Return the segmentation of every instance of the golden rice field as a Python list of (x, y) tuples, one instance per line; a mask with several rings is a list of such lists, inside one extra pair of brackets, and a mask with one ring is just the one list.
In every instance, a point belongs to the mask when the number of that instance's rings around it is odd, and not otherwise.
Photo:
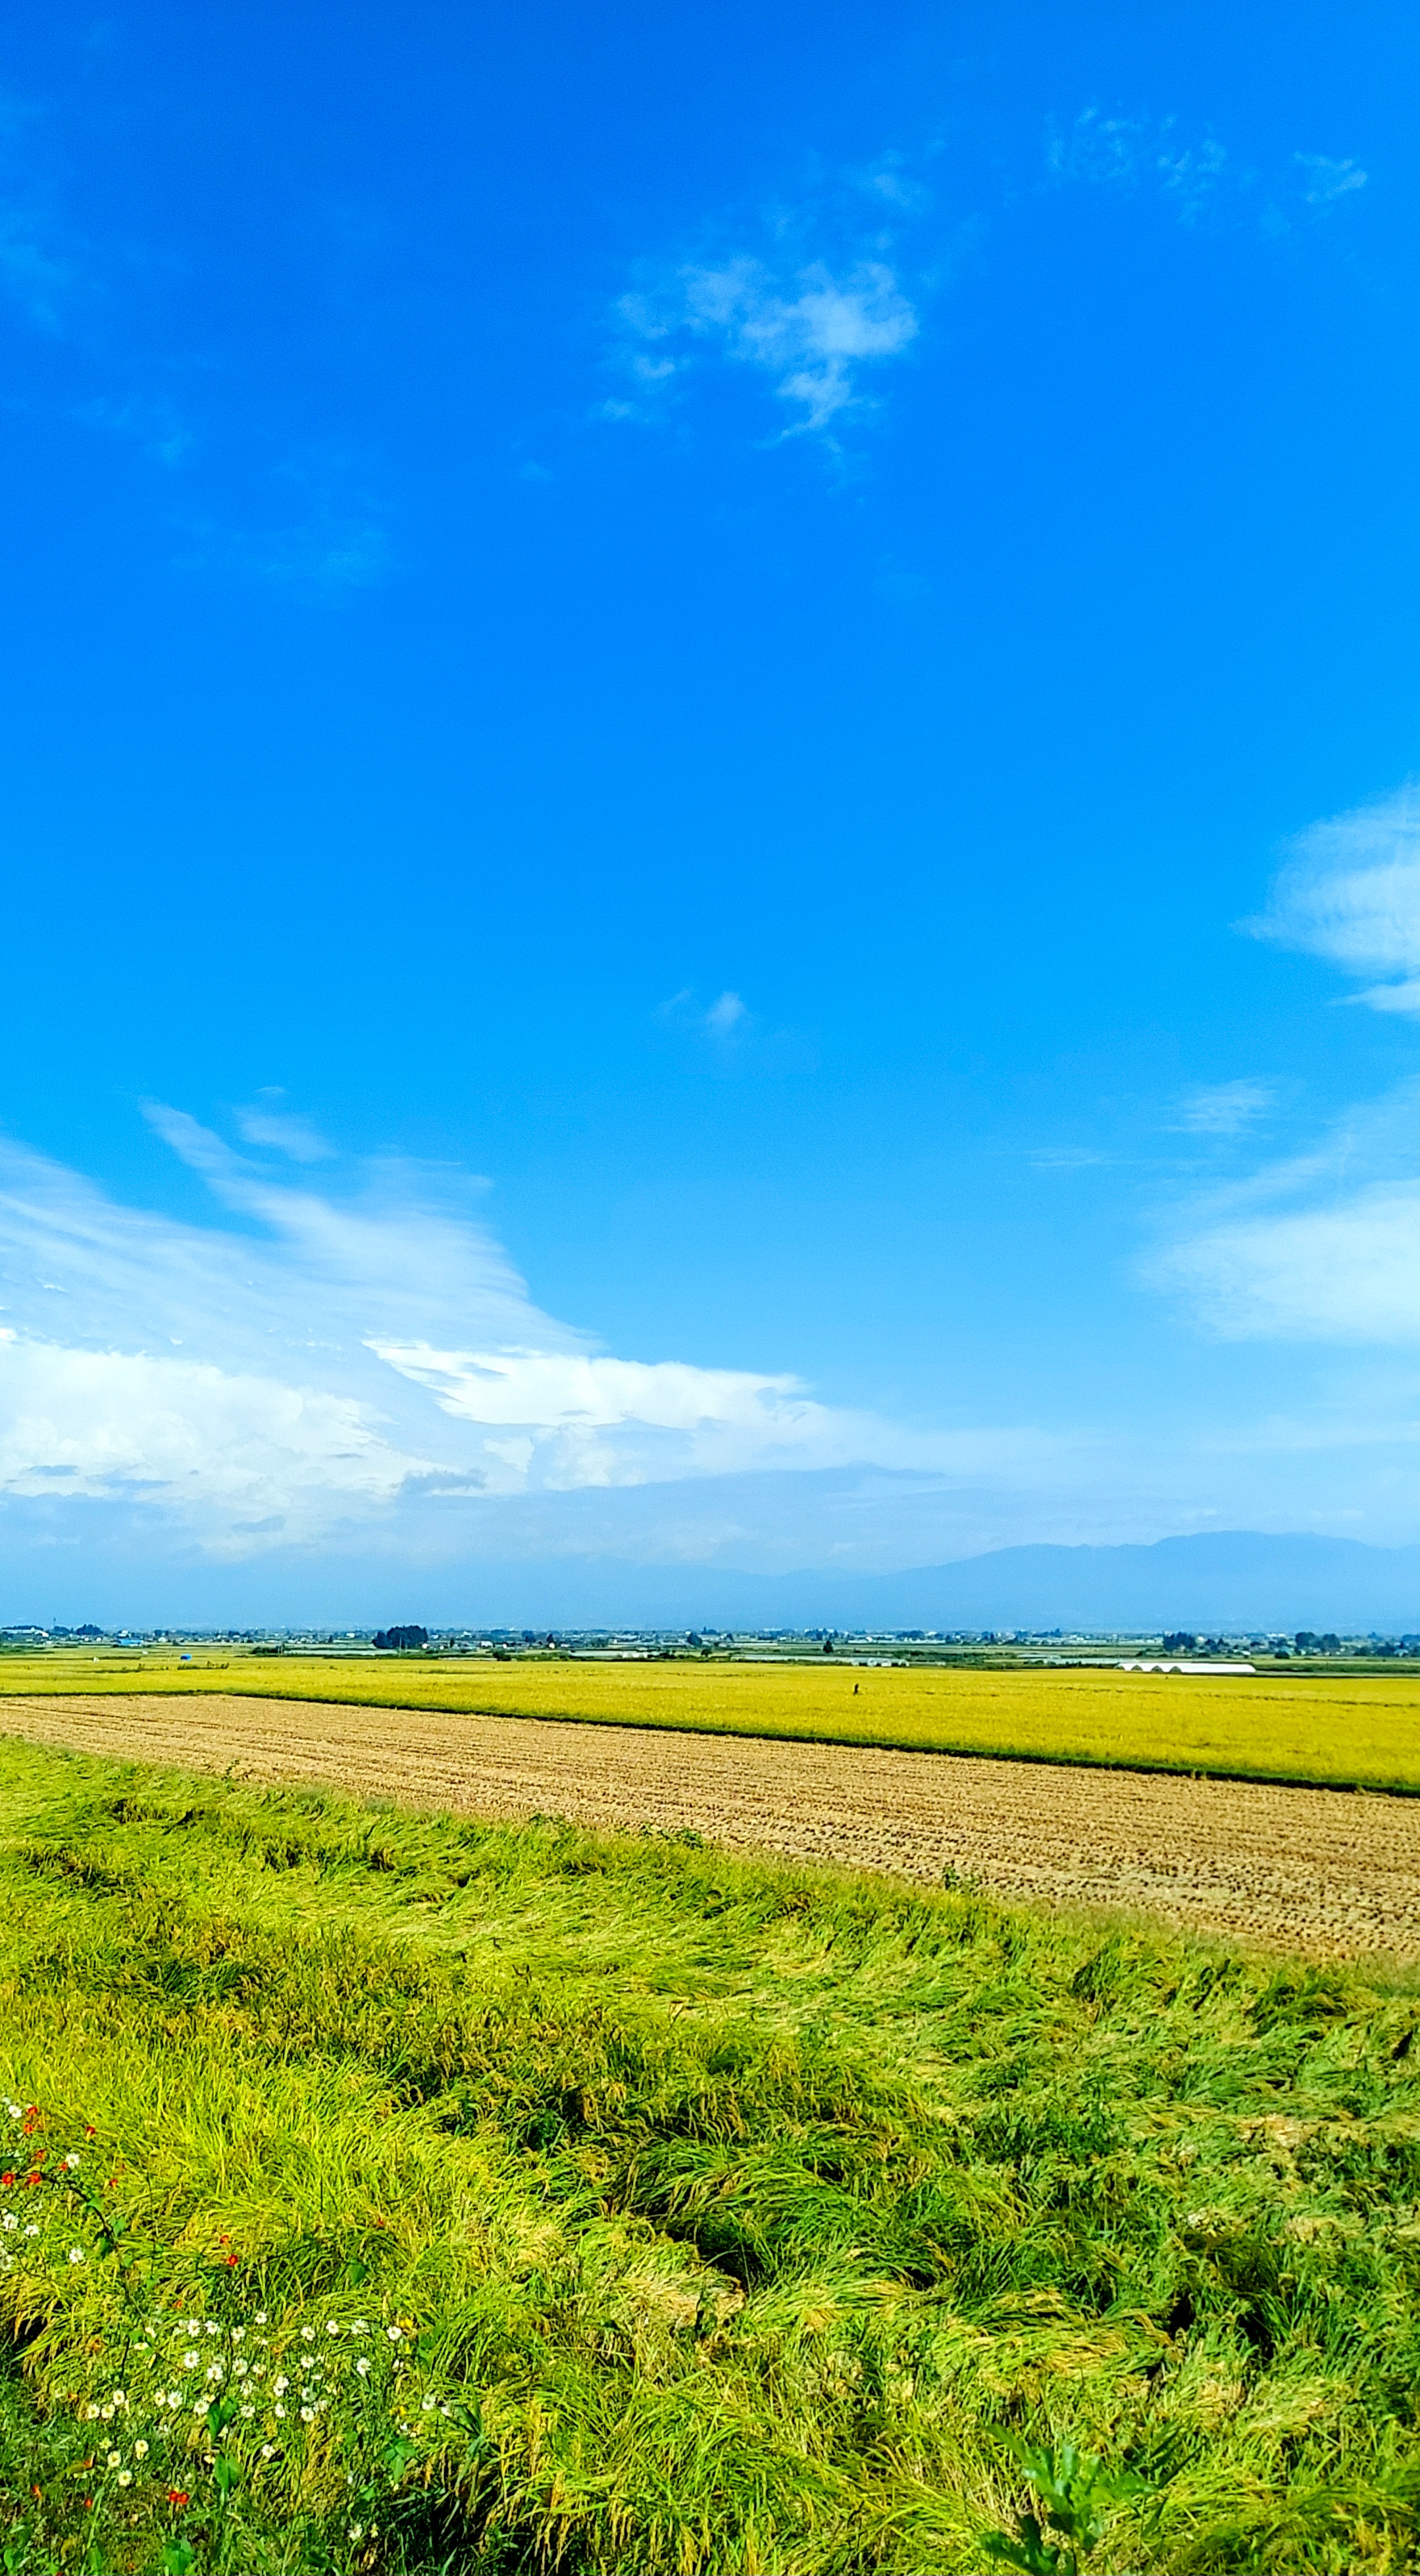
[(1201, 1678), (1091, 1670), (957, 1670), (676, 1661), (627, 1663), (524, 1659), (370, 1661), (206, 1655), (193, 1661), (52, 1654), (0, 1663), (0, 1694), (232, 1691), (248, 1696), (552, 1719), (929, 1752), (959, 1753), (1420, 1793), (1420, 1676), (1282, 1674)]
[(0, 1733), (67, 1750), (296, 1789), (320, 1789), (439, 1814), (514, 1821), (556, 1817), (575, 1827), (630, 1832), (987, 1891), (1009, 1899), (1163, 1920), (1185, 1930), (1326, 1957), (1420, 1958), (1420, 1799), (1305, 1786), (1173, 1776), (1128, 1769), (718, 1735), (686, 1729), (588, 1725), (444, 1711), (209, 1693), (13, 1696), (0, 1707)]

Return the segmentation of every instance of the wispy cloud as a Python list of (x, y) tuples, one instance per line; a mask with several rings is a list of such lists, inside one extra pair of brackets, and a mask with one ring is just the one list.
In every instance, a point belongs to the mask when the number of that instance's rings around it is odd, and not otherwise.
[(1263, 1162), (1249, 1175), (1176, 1209), (1165, 1240), (1143, 1265), (1148, 1284), (1180, 1294), (1206, 1328), (1228, 1339), (1303, 1341), (1337, 1345), (1409, 1346), (1420, 1335), (1420, 1090), (1420, 1079), (1337, 1117), (1305, 1151)]
[[(1174, 1213), (1167, 1240), (1145, 1266), (1151, 1283), (1182, 1295), (1205, 1326), (1225, 1337), (1406, 1348), (1420, 1340), (1420, 1084), (1420, 1077), (1337, 1116), (1306, 1150), (1264, 1162), (1247, 1177)], [(1248, 934), (1317, 956), (1362, 986), (1342, 998), (1383, 1012), (1420, 1015), (1420, 790), (1409, 784), (1387, 797), (1320, 821), (1290, 841), (1264, 913), (1239, 925)], [(1195, 1115), (1180, 1122), (1205, 1132), (1240, 1132), (1271, 1103), (1268, 1085), (1241, 1081), (1192, 1096)]]
[(1377, 1183), (1336, 1197), (1326, 1204), (1263, 1211), (1206, 1226), (1176, 1244), (1152, 1266), (1156, 1284), (1184, 1291), (1208, 1325), (1226, 1338), (1395, 1346), (1420, 1343), (1420, 1181), (1402, 1185)]
[(793, 415), (783, 435), (829, 431), (845, 412), (862, 404), (866, 372), (905, 351), (919, 331), (918, 316), (893, 267), (881, 258), (861, 258), (836, 272), (823, 260), (775, 262), (741, 253), (714, 265), (686, 264), (618, 300), (619, 359), (635, 390), (603, 407), (611, 417), (630, 416), (710, 357), (756, 370)]
[(604, 417), (641, 420), (663, 418), (696, 381), (717, 368), (736, 371), (765, 391), (781, 416), (779, 439), (812, 434), (834, 447), (849, 416), (873, 407), (887, 367), (905, 356), (919, 335), (930, 274), (908, 257), (908, 238), (934, 207), (925, 171), (933, 156), (887, 152), (868, 164), (830, 173), (751, 213), (728, 216), (709, 227), (710, 247), (642, 260), (631, 287), (616, 299), (610, 314), (609, 362), (618, 386), (601, 408)]
[(85, 259), (71, 226), (67, 225), (58, 205), (52, 170), (52, 148), (43, 117), (35, 105), (12, 94), (0, 95), (0, 296), (34, 329), (50, 337), (64, 331), (84, 282)]
[(1174, 116), (1159, 118), (1121, 111), (1109, 112), (1093, 104), (1079, 112), (1070, 123), (1055, 126), (1047, 136), (1046, 169), (1052, 181), (1103, 187), (1122, 194), (1149, 187), (1171, 201), (1184, 223), (1194, 222), (1207, 202), (1223, 187), (1237, 185), (1238, 173), (1223, 143), (1209, 134), (1186, 141)]
[(1366, 186), (1369, 174), (1352, 159), (1296, 151), (1283, 166), (1268, 173), (1242, 159), (1212, 132), (1187, 133), (1178, 116), (1090, 104), (1069, 121), (1058, 121), (1048, 130), (1045, 158), (1049, 182), (1104, 189), (1118, 196), (1151, 195), (1173, 209), (1181, 223), (1192, 227), (1207, 213), (1251, 207), (1265, 234), (1285, 234), (1299, 221), (1314, 222)]
[(1293, 840), (1264, 914), (1241, 925), (1254, 935), (1325, 958), (1353, 977), (1380, 975), (1388, 979), (1349, 997), (1382, 1012), (1409, 1014), (1420, 1012), (1420, 789), (1409, 783), (1389, 797), (1317, 823)]
[(1178, 1103), (1173, 1124), (1174, 1132), (1235, 1137), (1254, 1126), (1275, 1102), (1275, 1086), (1258, 1079), (1240, 1079), (1221, 1084), (1200, 1087), (1185, 1094)]
[(310, 1118), (280, 1108), (281, 1091), (275, 1090), (262, 1093), (259, 1104), (238, 1110), (237, 1129), (248, 1143), (276, 1150), (299, 1164), (309, 1164), (332, 1159), (335, 1151)]
[(318, 598), (334, 599), (378, 585), (389, 571), (393, 553), (386, 513), (370, 489), (370, 472), (342, 455), (308, 455), (283, 460), (256, 479), (249, 510), (188, 517), (183, 532), (183, 562), (188, 569), (220, 572)]
[(1322, 155), (1296, 153), (1294, 163), (1301, 175), (1303, 200), (1310, 206), (1321, 208), (1328, 207), (1343, 197), (1355, 193), (1368, 183), (1368, 173), (1352, 159), (1337, 159)]
[(754, 1016), (740, 995), (731, 989), (724, 990), (707, 1007), (692, 987), (683, 988), (658, 1006), (656, 1017), (666, 1027), (695, 1033), (723, 1045), (746, 1038), (755, 1026)]

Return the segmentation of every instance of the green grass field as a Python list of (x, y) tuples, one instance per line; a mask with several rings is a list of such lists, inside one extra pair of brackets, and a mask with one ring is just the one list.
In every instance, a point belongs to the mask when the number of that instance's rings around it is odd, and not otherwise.
[(889, 1669), (695, 1662), (621, 1663), (402, 1659), (396, 1663), (218, 1655), (180, 1665), (175, 1658), (52, 1655), (0, 1661), (0, 1694), (231, 1690), (254, 1695), (529, 1716), (1051, 1760), (1420, 1792), (1420, 1677), (1273, 1675), (1227, 1679), (1135, 1675), (1112, 1671)]
[(1175, 1939), (731, 1857), (683, 1842), (599, 1839), (550, 1823), (492, 1828), (140, 1770), (7, 1741), (0, 1748), (0, 2132), (11, 2139), (0, 2187), (0, 2525), (7, 2576), (58, 2570), (569, 2570), (569, 2576), (944, 2576), (986, 2566), (981, 2531), (1013, 2527), (1022, 2500), (1011, 2437), (1079, 2444), (1142, 2483), (1112, 2516), (1093, 2568), (1178, 2575), (1393, 2576), (1420, 2563), (1420, 1996), (1359, 1974), (1246, 1961)]

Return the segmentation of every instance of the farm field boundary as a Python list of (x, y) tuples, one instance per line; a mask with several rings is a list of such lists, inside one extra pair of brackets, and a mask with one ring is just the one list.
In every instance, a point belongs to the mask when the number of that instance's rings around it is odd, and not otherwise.
[(548, 1661), (402, 1663), (372, 1672), (368, 1663), (207, 1657), (189, 1667), (147, 1660), (138, 1668), (59, 1657), (10, 1659), (0, 1666), (0, 1698), (75, 1693), (127, 1696), (222, 1691), (248, 1697), (614, 1726), (1192, 1775), (1217, 1779), (1420, 1794), (1420, 1677), (1184, 1677), (1099, 1670), (1070, 1672), (861, 1669), (674, 1662), (617, 1665)]
[(746, 1851), (893, 1873), (932, 1886), (962, 1882), (1004, 1897), (1160, 1919), (1197, 1932), (1330, 1956), (1420, 1956), (1420, 1800), (965, 1756), (952, 1762), (914, 1752), (543, 1721), (206, 1695), (13, 1701), (6, 1713), (31, 1737), (90, 1754), (125, 1755), (294, 1786), (303, 1782), (421, 1809), (511, 1819), (553, 1814), (583, 1828), (659, 1832)]

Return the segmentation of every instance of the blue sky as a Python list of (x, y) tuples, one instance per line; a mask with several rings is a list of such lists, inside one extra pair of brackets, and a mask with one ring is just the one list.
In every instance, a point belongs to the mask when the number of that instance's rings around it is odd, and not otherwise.
[(1401, 7), (784, 6), (39, 8), (20, 1), (0, 45), (5, 1004), (0, 1033), (0, 1616), (207, 1616), (495, 1615), (500, 1570), (593, 1563), (885, 1571), (1027, 1540), (1122, 1540), (1229, 1527), (1420, 1539), (1420, 859), (1416, 463), (1420, 29)]

